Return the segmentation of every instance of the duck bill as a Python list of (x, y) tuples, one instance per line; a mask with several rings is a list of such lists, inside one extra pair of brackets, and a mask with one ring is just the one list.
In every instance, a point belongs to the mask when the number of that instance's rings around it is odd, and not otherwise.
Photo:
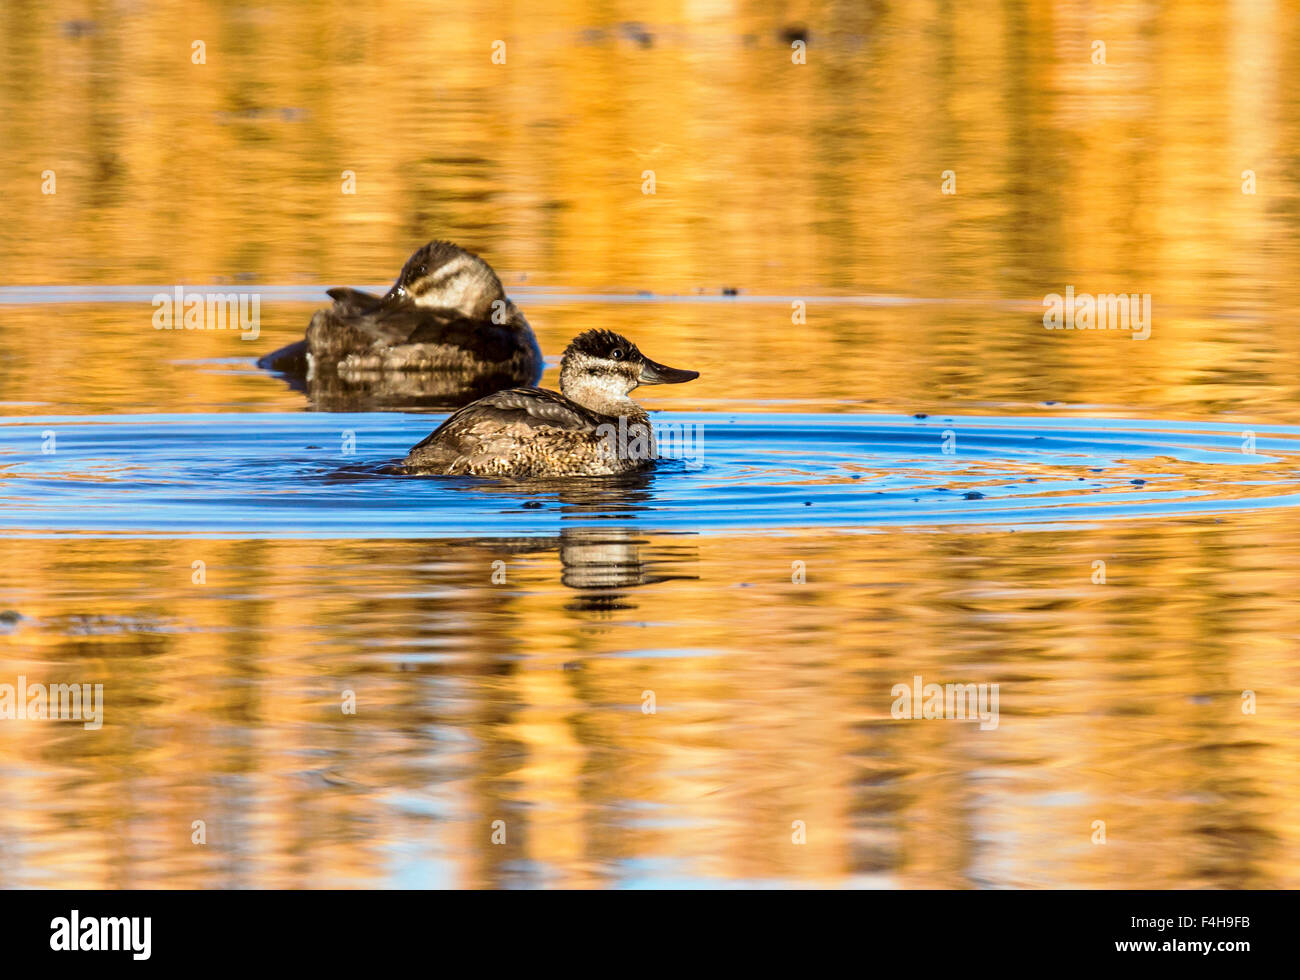
[(687, 382), (699, 377), (699, 372), (672, 368), (646, 359), (642, 367), (639, 379), (640, 385), (661, 384), (673, 384)]

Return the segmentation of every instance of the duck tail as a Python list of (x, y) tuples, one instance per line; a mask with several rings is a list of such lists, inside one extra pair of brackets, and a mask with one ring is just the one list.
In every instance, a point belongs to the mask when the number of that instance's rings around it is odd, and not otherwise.
[(327, 290), (327, 295), (332, 298), (339, 309), (335, 311), (342, 314), (371, 312), (381, 303), (381, 297), (364, 291), (346, 287), (336, 287)]
[(307, 341), (303, 340), (288, 345), (262, 357), (257, 362), (258, 368), (292, 376), (307, 375), (307, 356), (309, 352), (309, 347)]

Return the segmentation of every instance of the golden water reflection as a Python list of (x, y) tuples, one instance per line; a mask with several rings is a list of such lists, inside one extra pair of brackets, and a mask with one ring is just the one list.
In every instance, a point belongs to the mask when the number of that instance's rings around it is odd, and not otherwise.
[[(415, 246), (441, 235), (482, 250), (510, 282), (685, 292), (729, 286), (765, 293), (863, 291), (925, 296), (1001, 295), (1033, 301), (1071, 281), (1083, 292), (1150, 291), (1159, 307), (1248, 313), (1296, 308), (1297, 201), (1296, 20), (1285, 7), (1200, 1), (1173, 5), (980, 4), (954, 11), (938, 4), (802, 4), (797, 18), (808, 26), (808, 63), (792, 64), (786, 12), (741, 2), (706, 8), (560, 2), (531, 7), (481, 0), (438, 8), (408, 0), (375, 11), (314, 4), (221, 8), (185, 1), (93, 9), (74, 1), (0, 11), (4, 222), (0, 226), (0, 264), (7, 282), (376, 282), (390, 278)], [(204, 40), (206, 62), (194, 65), (189, 41), (151, 26), (160, 17), (187, 24), (185, 36)], [(955, 173), (957, 194), (940, 193), (943, 171)], [(1093, 63), (1093, 42), (1106, 38), (1106, 64)], [(56, 174), (56, 194), (41, 194), (44, 171)], [(506, 64), (491, 62), (495, 40), (507, 44)], [(652, 42), (638, 44), (628, 22), (639, 21)], [(655, 171), (655, 194), (642, 193), (645, 171)], [(344, 194), (344, 170), (356, 175), (356, 194)], [(1243, 194), (1243, 171), (1255, 174), (1254, 194)]]
[[(933, 306), (900, 308), (811, 307), (815, 327), (792, 335), (787, 309), (768, 305), (560, 303), (533, 306), (527, 312), (552, 363), (540, 383), (558, 387), (558, 354), (575, 334), (589, 328), (610, 328), (633, 338), (655, 358), (702, 372), (689, 386), (638, 389), (637, 398), (651, 408), (680, 411), (849, 412), (901, 414), (1042, 415), (1239, 422), (1244, 430), (1262, 423), (1295, 424), (1300, 397), (1300, 331), (1285, 331), (1272, 321), (1212, 327), (1208, 322), (1177, 321), (1186, 332), (1134, 343), (1127, 335), (1048, 332), (1034, 313)], [(394, 405), (314, 404), (279, 378), (254, 368), (255, 356), (300, 337), (313, 307), (302, 304), (272, 305), (265, 315), (258, 343), (217, 333), (155, 334), (147, 303), (0, 308), (0, 401), (7, 416), (32, 416), (133, 413), (392, 409)], [(123, 341), (143, 332), (153, 345), (146, 356), (123, 356)], [(56, 336), (60, 347), (32, 346), (32, 336)], [(729, 329), (717, 330), (710, 324), (722, 316)], [(414, 403), (396, 407), (421, 411)]]
[[(102, 731), (42, 721), (1, 722), (0, 886), (448, 886), (780, 883), (877, 886), (1294, 887), (1300, 884), (1296, 712), (1300, 696), (1296, 609), (1275, 596), (1300, 576), (1300, 553), (1277, 549), (1268, 519), (1120, 523), (1095, 532), (963, 533), (717, 537), (647, 535), (623, 526), (575, 529), (554, 540), (362, 542), (6, 541), (0, 604), (23, 615), (0, 636), (0, 680), (103, 682), (107, 707)], [(935, 682), (1000, 683), (1000, 725), (891, 719), (891, 687), (918, 674)], [(191, 844), (193, 820), (207, 822), (207, 845)], [(193, 561), (206, 561), (206, 585), (191, 584)], [(1107, 561), (1107, 584), (1092, 583), (1096, 559)], [(807, 844), (792, 844), (793, 821), (805, 822)], [(1242, 713), (1244, 690), (1256, 693), (1258, 713)], [(356, 692), (357, 714), (341, 711), (346, 690)], [(1105, 821), (1107, 844), (1092, 843), (1096, 820)], [(792, 562), (805, 562), (806, 583), (792, 582)], [(506, 843), (491, 843), (496, 820), (505, 821)]]
[[(1282, 7), (1217, 3), (975, 5), (806, 3), (791, 12), (742, 2), (709, 6), (550, 3), (532, 7), (478, 0), (443, 8), (402, 0), (378, 12), (309, 5), (221, 8), (182, 0), (104, 8), (73, 1), (0, 10), (1, 284), (327, 285), (389, 282), (414, 247), (445, 236), (483, 253), (510, 288), (805, 297), (808, 321), (793, 325), (789, 304), (627, 305), (521, 303), (551, 359), (580, 329), (606, 325), (703, 372), (689, 393), (664, 395), (704, 407), (790, 400), (808, 409), (1024, 413), (1056, 401), (1107, 414), (1292, 422), (1299, 401), (1300, 189), (1296, 67), (1300, 22)], [(302, 335), (313, 306), (265, 299), (262, 337), (153, 331), (147, 301), (105, 307), (0, 305), (0, 396), (9, 412), (29, 414), (299, 406), (304, 400), (248, 370), (252, 359)], [(1044, 331), (1043, 297), (1072, 285), (1077, 292), (1151, 294), (1152, 338)], [(819, 306), (818, 297), (866, 295), (928, 301), (922, 307)], [(202, 65), (178, 36), (149, 27), (162, 16), (206, 43)], [(807, 64), (791, 63), (791, 21), (807, 26)], [(506, 64), (491, 61), (495, 40), (507, 43)], [(1105, 64), (1094, 64), (1094, 40), (1105, 38)], [(958, 192), (941, 193), (950, 170)]]

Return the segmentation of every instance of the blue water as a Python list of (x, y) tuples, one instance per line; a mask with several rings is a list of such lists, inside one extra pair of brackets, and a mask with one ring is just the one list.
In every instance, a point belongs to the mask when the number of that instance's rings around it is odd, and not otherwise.
[(808, 527), (865, 530), (892, 525), (1048, 528), (1135, 517), (1214, 514), (1300, 505), (1300, 427), (1256, 426), (1254, 454), (1246, 452), (1240, 425), (1097, 419), (735, 413), (655, 413), (655, 426), (677, 427), (700, 437), (642, 476), (525, 485), (401, 474), (392, 466), (443, 417), (425, 414), (248, 413), (26, 418), (0, 421), (0, 530), (18, 536), (96, 535), (297, 538), (551, 536), (562, 527), (616, 520), (652, 530), (784, 532)]

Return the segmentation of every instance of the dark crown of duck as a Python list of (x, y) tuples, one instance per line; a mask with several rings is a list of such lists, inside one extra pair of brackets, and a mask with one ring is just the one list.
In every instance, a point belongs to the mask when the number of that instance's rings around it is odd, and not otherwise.
[(502, 285), (492, 268), (478, 256), (452, 243), (440, 240), (429, 243), (415, 252), (404, 265), (394, 285), (383, 299), (385, 303), (406, 302), (425, 307), (454, 310), (471, 319), (484, 319), (492, 314), (494, 302), (507, 302)]
[(562, 357), (560, 381), (562, 390), (581, 383), (582, 377), (604, 379), (610, 388), (619, 388), (624, 395), (639, 385), (683, 383), (699, 377), (699, 372), (672, 368), (649, 359), (627, 338), (608, 330), (594, 329), (578, 335), (567, 347)]

